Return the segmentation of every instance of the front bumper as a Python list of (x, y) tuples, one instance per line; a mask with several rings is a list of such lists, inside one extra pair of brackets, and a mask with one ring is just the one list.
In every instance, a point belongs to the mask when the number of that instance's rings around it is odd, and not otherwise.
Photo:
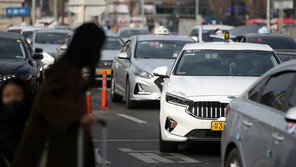
[(162, 80), (162, 79), (158, 77), (154, 76), (153, 78), (149, 79), (144, 78), (135, 76), (134, 75), (130, 78), (130, 82), (131, 100), (139, 101), (154, 100), (160, 100), (161, 94), (162, 84), (161, 86)]
[[(172, 104), (169, 103), (164, 100), (162, 100), (161, 104), (160, 119), (162, 139), (166, 141), (181, 142), (186, 142), (209, 141), (220, 141), (221, 137), (222, 131), (212, 131), (211, 128), (211, 122), (214, 121), (225, 121), (225, 117), (223, 117), (216, 119), (210, 119), (196, 118), (190, 115), (186, 112), (186, 107), (176, 105)], [(173, 120), (178, 123), (177, 124), (175, 128), (171, 131), (170, 132), (166, 129), (165, 128), (165, 124), (168, 118)]]

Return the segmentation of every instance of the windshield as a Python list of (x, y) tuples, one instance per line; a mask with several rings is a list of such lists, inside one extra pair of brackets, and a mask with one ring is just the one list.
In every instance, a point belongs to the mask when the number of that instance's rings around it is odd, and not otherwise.
[(45, 44), (61, 44), (64, 38), (66, 37), (67, 33), (59, 33), (53, 32), (55, 33), (37, 33), (35, 41), (36, 43)]
[(19, 40), (12, 40), (0, 39), (0, 58), (17, 59), (25, 59), (26, 57), (26, 55), (24, 47), (21, 41)]
[(253, 43), (268, 44), (271, 48), (276, 49), (296, 49), (296, 44), (293, 40), (289, 38), (285, 38), (269, 37), (248, 37), (246, 42)]
[(134, 35), (138, 35), (147, 34), (151, 33), (147, 30), (121, 30), (119, 35), (124, 38), (128, 38)]
[(104, 47), (103, 49), (106, 50), (120, 50), (122, 48), (123, 44), (122, 40), (118, 37), (107, 36), (107, 38), (105, 42)]
[(260, 76), (268, 70), (273, 67), (279, 64), (278, 60), (276, 59), (275, 54), (271, 51), (264, 51), (242, 50), (186, 50), (183, 54), (178, 63), (174, 75), (201, 76)]
[(190, 43), (192, 42), (184, 41), (141, 41), (143, 42), (138, 42), (137, 46), (136, 55), (135, 57), (137, 58), (158, 59), (172, 59), (177, 58), (180, 52), (186, 43)]

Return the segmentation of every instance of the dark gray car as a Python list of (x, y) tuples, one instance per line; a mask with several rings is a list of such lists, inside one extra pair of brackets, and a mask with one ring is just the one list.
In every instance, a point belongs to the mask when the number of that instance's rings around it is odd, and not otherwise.
[(295, 159), (296, 155), (296, 86), (296, 61), (290, 61), (274, 68), (266, 73), (243, 94), (238, 98), (232, 101), (227, 108), (227, 115), (221, 143), (221, 152), (223, 167), (265, 167), (276, 166), (295, 167), (296, 163)]

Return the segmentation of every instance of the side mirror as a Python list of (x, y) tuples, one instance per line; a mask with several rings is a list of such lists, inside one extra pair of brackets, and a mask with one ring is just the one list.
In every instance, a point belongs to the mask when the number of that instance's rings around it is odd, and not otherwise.
[(119, 59), (129, 59), (129, 58), (126, 52), (121, 52), (118, 56)]
[(164, 77), (168, 77), (167, 73), (168, 69), (168, 67), (166, 66), (163, 66), (159, 67), (155, 69), (154, 69), (153, 73), (155, 76)]
[(199, 42), (199, 40), (197, 36), (191, 36), (191, 37), (195, 42)]
[(34, 53), (36, 54), (33, 54), (32, 58), (35, 60), (40, 60), (44, 58), (43, 54), (38, 53)]
[(290, 108), (287, 112), (285, 116), (285, 118), (287, 121), (288, 122), (295, 122), (296, 124), (296, 107), (291, 107), (293, 108)]
[(62, 50), (67, 50), (67, 45), (63, 45), (59, 48)]
[(42, 53), (43, 51), (43, 49), (41, 48), (35, 48), (35, 53)]

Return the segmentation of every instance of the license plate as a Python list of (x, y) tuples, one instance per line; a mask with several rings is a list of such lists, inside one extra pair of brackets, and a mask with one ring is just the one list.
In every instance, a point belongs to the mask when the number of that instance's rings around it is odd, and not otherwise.
[(98, 69), (98, 74), (103, 74), (103, 70), (104, 71), (108, 72), (106, 73), (110, 75), (111, 73), (111, 69)]
[(211, 130), (216, 131), (222, 131), (224, 128), (224, 122), (222, 121), (212, 121), (211, 124)]

